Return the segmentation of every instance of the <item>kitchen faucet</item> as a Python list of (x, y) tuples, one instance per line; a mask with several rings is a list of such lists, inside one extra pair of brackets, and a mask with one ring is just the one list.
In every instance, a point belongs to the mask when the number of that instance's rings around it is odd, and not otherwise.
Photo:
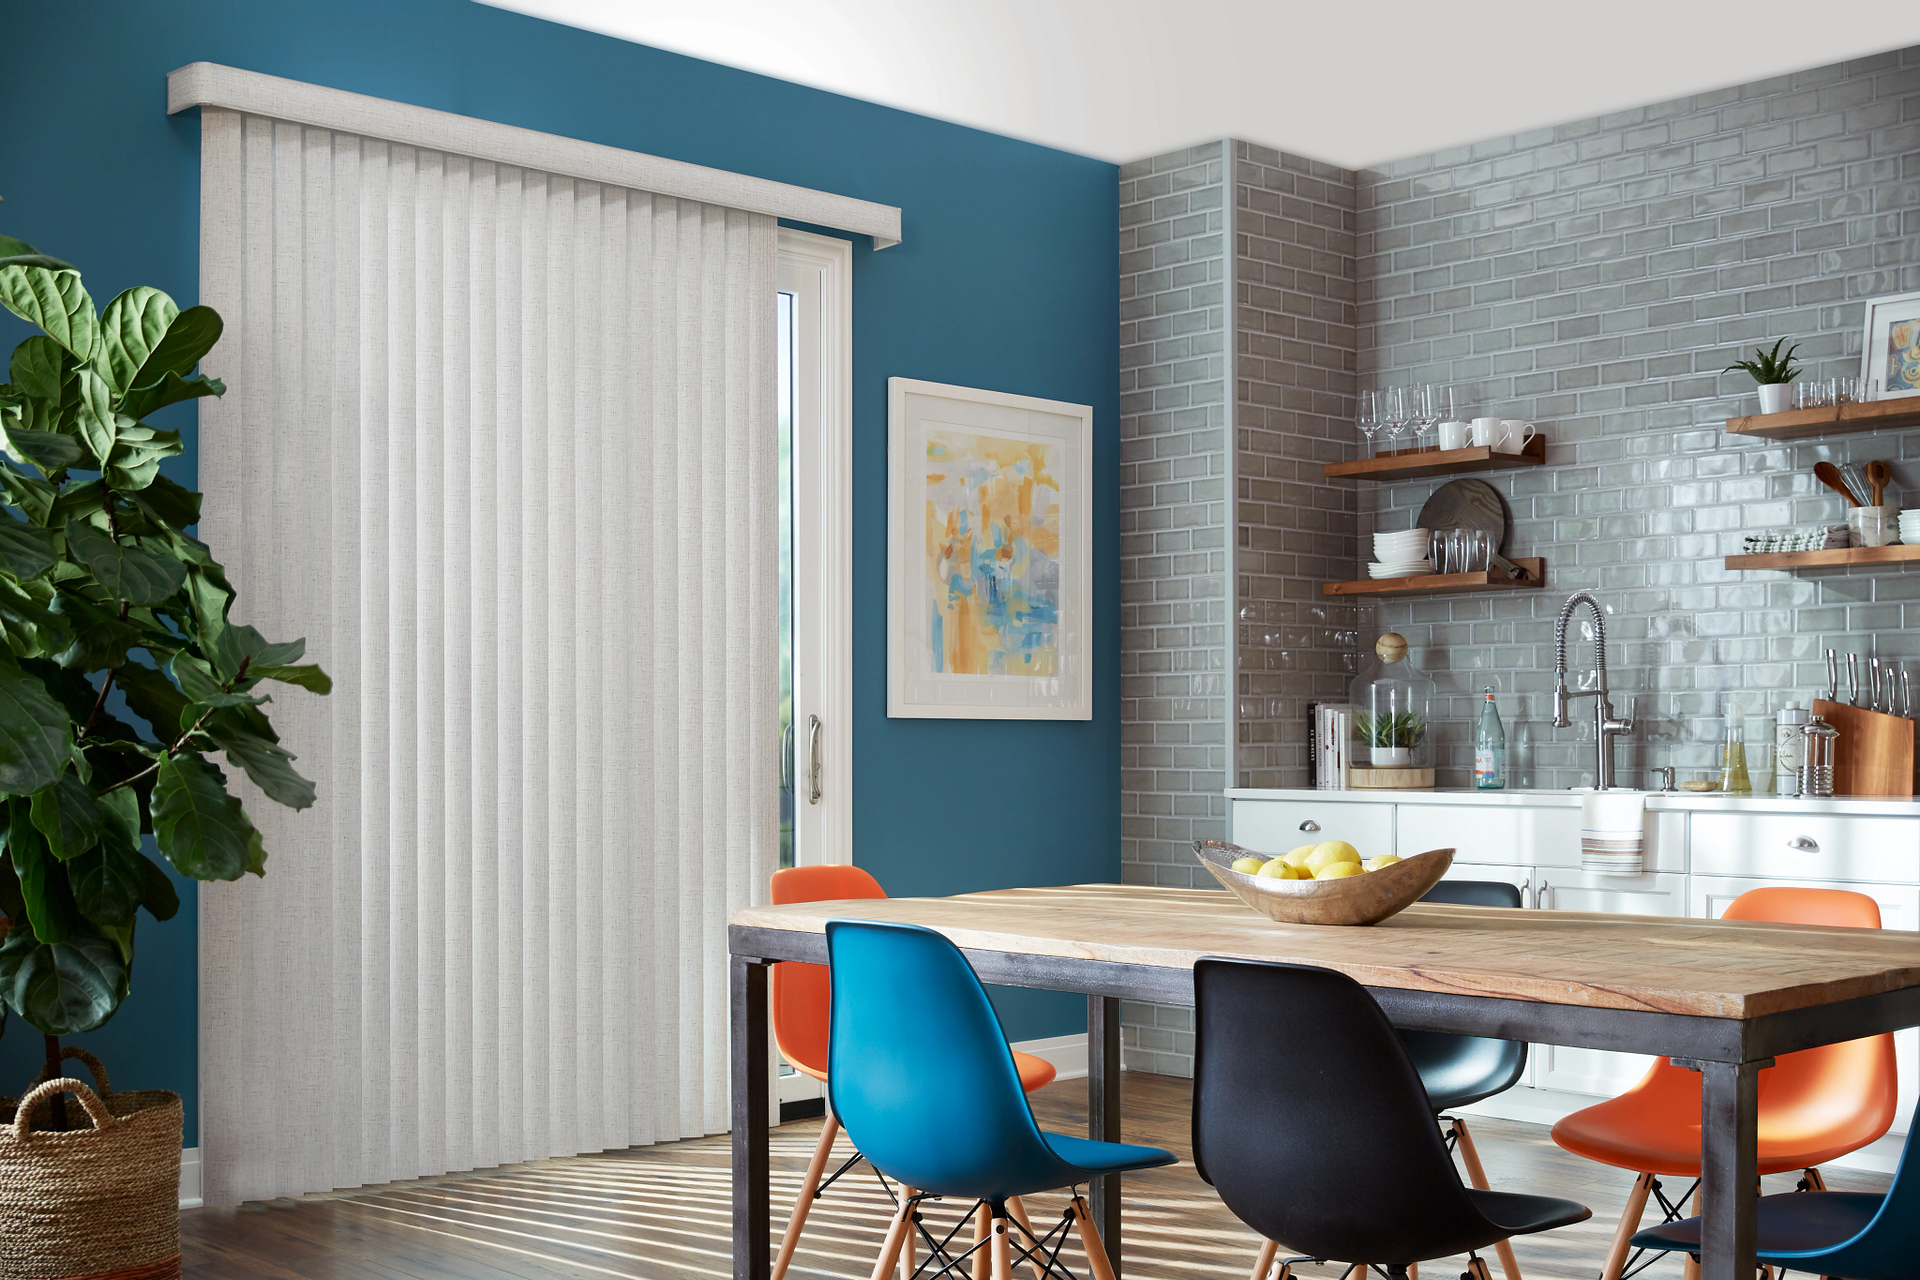
[[(1572, 698), (1595, 697), (1597, 758), (1595, 772), (1595, 790), (1606, 790), (1614, 787), (1612, 738), (1631, 731), (1634, 725), (1630, 719), (1616, 719), (1609, 700), (1603, 611), (1595, 598), (1584, 590), (1569, 597), (1560, 610), (1555, 625), (1555, 677), (1553, 726), (1571, 727), (1567, 706)], [(1566, 682), (1567, 669), (1566, 638), (1567, 625), (1575, 610), (1584, 603), (1592, 614), (1597, 688), (1570, 692)]]

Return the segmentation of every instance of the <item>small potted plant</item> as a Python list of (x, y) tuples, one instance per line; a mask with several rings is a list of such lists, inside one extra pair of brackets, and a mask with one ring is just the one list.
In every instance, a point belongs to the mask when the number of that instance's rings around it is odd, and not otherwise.
[(1412, 750), (1420, 744), (1425, 735), (1426, 724), (1419, 715), (1411, 711), (1389, 712), (1373, 715), (1358, 712), (1355, 716), (1355, 728), (1362, 740), (1370, 749), (1370, 763), (1376, 767), (1406, 767), (1412, 763)]
[(1771, 351), (1756, 348), (1754, 360), (1736, 361), (1723, 372), (1743, 371), (1752, 376), (1756, 383), (1763, 415), (1784, 412), (1789, 408), (1789, 387), (1800, 371), (1793, 362), (1797, 344), (1789, 348), (1784, 356), (1779, 355), (1784, 341), (1783, 337), (1775, 343)]

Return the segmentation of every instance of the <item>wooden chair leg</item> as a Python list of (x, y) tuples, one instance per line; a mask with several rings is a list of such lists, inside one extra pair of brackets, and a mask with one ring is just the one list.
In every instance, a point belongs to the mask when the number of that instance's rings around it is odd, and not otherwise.
[(805, 1175), (801, 1189), (792, 1210), (779, 1252), (770, 1274), (770, 1280), (782, 1280), (791, 1262), (839, 1130), (838, 1118), (829, 1111), (825, 1117), (820, 1138)]
[(1251, 1280), (1266, 1280), (1277, 1255), (1278, 1243), (1268, 1239), (1262, 1245), (1252, 1272)]
[(1817, 1167), (1811, 1167), (1804, 1170), (1804, 1178), (1810, 1191), (1826, 1191), (1827, 1189), (1822, 1173)]
[(1011, 1263), (1011, 1253), (1007, 1221), (1003, 1218), (990, 1220), (991, 1242), (991, 1280), (1012, 1280)]
[(1076, 1229), (1086, 1257), (1088, 1268), (1095, 1280), (1116, 1280), (1115, 1273), (1105, 1252), (1103, 1244), (1084, 1197), (1076, 1195), (1071, 1203)]
[(973, 1269), (974, 1280), (988, 1280), (991, 1267), (991, 1253), (990, 1234), (992, 1221), (990, 1208), (984, 1202), (976, 1208), (974, 1219), (974, 1240), (976, 1245), (981, 1246), (974, 1254)]
[(1699, 1280), (1700, 1272), (1698, 1256), (1693, 1254), (1686, 1254), (1683, 1261), (1683, 1280)]
[(1419, 1280), (1418, 1262), (1409, 1265), (1409, 1280)]
[(912, 1229), (911, 1214), (913, 1210), (912, 1190), (902, 1185), (899, 1189), (899, 1205), (891, 1222), (881, 1254), (869, 1280), (888, 1280), (896, 1265), (908, 1233)]
[[(1466, 1167), (1471, 1185), (1477, 1189), (1486, 1190), (1491, 1189), (1466, 1122), (1456, 1117), (1452, 1121), (1457, 1148)], [(1510, 1243), (1504, 1240), (1497, 1243), (1495, 1248), (1505, 1280), (1522, 1280)]]
[(1628, 1255), (1630, 1238), (1639, 1228), (1653, 1181), (1653, 1174), (1642, 1173), (1637, 1176), (1630, 1192), (1600, 1280), (1619, 1280)]
[(919, 1233), (917, 1225), (909, 1219), (900, 1260), (898, 1274), (899, 1280), (911, 1280), (916, 1270), (916, 1249)]

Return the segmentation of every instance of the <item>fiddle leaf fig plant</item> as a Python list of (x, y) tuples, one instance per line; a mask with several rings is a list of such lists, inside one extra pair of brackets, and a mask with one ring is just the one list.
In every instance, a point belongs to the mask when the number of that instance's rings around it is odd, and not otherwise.
[(157, 288), (131, 287), (97, 311), (74, 266), (0, 235), (0, 305), (41, 330), (14, 348), (0, 395), (0, 716), (0, 906), (10, 925), (0, 946), (0, 1005), (52, 1038), (104, 1024), (128, 994), (138, 912), (166, 921), (180, 906), (172, 881), (146, 850), (145, 839), (180, 874), (203, 882), (263, 874), (267, 855), (259, 831), (228, 785), (228, 769), (242, 771), (270, 800), (298, 809), (314, 803), (315, 788), (295, 771), (264, 710), (270, 681), (327, 694), (331, 683), (320, 667), (302, 664), (304, 640), (276, 643), (230, 618), (235, 592), (210, 548), (193, 536), (202, 497), (160, 474), (160, 462), (182, 452), (180, 436), (144, 420), (165, 406), (225, 392), (222, 382), (194, 371), (223, 331), (220, 316), (203, 305), (182, 310)]

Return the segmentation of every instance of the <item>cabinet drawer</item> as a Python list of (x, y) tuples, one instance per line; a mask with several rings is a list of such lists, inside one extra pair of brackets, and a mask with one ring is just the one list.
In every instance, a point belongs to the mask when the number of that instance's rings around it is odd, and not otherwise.
[(1478, 864), (1525, 865), (1554, 864), (1566, 858), (1568, 849), (1575, 864), (1579, 856), (1579, 810), (1563, 808), (1499, 808), (1464, 805), (1401, 804), (1396, 808), (1396, 853), (1403, 857), (1437, 848), (1453, 847), (1456, 860)]
[(1267, 855), (1283, 853), (1303, 844), (1338, 839), (1351, 843), (1365, 859), (1398, 851), (1393, 846), (1392, 803), (1243, 800), (1233, 800), (1230, 812), (1230, 841)]
[(1690, 834), (1691, 869), (1695, 875), (1732, 875), (1808, 881), (1920, 882), (1920, 819), (1895, 817), (1856, 817), (1825, 815), (1698, 813), (1692, 814)]

